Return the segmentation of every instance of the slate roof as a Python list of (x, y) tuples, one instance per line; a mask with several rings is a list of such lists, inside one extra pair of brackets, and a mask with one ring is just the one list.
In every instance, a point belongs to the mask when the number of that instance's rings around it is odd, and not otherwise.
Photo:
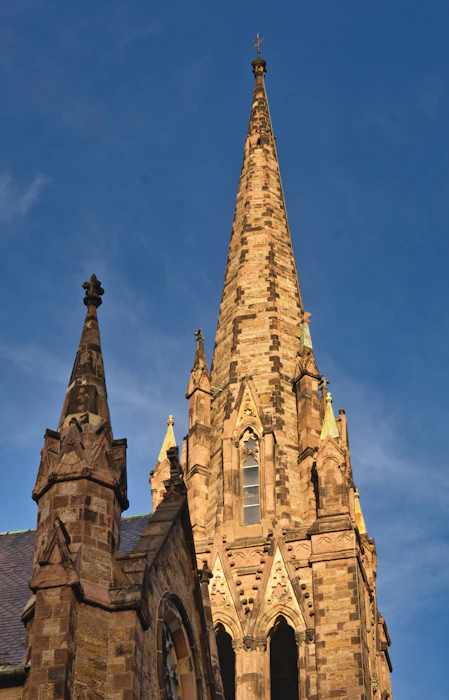
[[(0, 533), (0, 666), (3, 662), (3, 653), (7, 654), (5, 659), (6, 663), (19, 663), (22, 659), (25, 646), (25, 628), (20, 618), (21, 613), (31, 594), (28, 583), (31, 578), (36, 530), (7, 533)], [(129, 553), (137, 543), (149, 519), (149, 514), (122, 518), (121, 533), (120, 553)]]

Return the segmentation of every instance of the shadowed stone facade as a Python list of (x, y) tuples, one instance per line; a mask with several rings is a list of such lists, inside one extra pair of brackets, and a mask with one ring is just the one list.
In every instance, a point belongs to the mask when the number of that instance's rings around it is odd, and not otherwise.
[[(0, 611), (8, 624), (5, 634), (0, 626), (0, 700), (12, 699), (37, 700), (136, 700), (141, 697), (156, 700), (224, 700), (208, 592), (208, 571), (198, 573), (184, 481), (172, 432), (164, 443), (165, 482), (160, 486), (153, 515), (136, 518), (138, 527), (125, 550), (120, 551), (123, 510), (127, 509), (126, 440), (114, 440), (110, 421), (97, 313), (103, 291), (95, 275), (85, 284), (87, 313), (57, 432), (47, 429), (33, 498), (38, 504), (38, 521), (34, 541), (34, 562), (27, 533), (0, 536), (0, 563), (7, 567), (1, 572)], [(23, 569), (10, 548), (25, 543), (24, 534), (29, 542), (23, 553), (30, 559), (29, 597), (23, 599)], [(22, 639), (14, 618), (5, 610), (8, 600), (25, 627)], [(20, 597), (8, 594), (15, 584), (15, 573), (20, 575)], [(21, 662), (16, 656), (22, 648)]]

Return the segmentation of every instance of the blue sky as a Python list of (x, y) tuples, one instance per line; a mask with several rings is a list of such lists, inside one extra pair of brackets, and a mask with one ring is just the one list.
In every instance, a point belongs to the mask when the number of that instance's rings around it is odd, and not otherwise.
[(312, 317), (311, 328), (319, 368), (330, 380), (336, 407), (344, 406), (348, 416), (354, 471), (368, 527), (377, 544), (379, 605), (391, 629), (394, 700), (447, 700), (447, 645), (449, 566), (448, 522), (449, 492), (446, 440), (448, 420), (448, 363), (449, 69), (447, 34), (449, 7), (443, 0), (379, 2), (247, 2), (242, 0), (150, 3), (138, 0), (55, 3), (39, 0), (17, 0), (0, 3), (0, 89), (2, 96), (0, 140), (0, 321), (0, 461), (2, 476), (0, 531), (35, 527), (36, 509), (31, 497), (45, 428), (55, 429), (84, 317), (81, 283), (95, 271), (106, 289), (100, 320), (114, 434), (129, 440), (128, 476), (132, 514), (150, 511), (148, 474), (157, 458), (169, 413), (174, 413), (178, 442), (186, 432), (186, 390), (194, 349), (193, 329), (202, 326), (210, 360), (252, 91), (252, 40), (257, 30), (265, 39), (264, 55), (268, 63), (267, 84), (303, 297)]

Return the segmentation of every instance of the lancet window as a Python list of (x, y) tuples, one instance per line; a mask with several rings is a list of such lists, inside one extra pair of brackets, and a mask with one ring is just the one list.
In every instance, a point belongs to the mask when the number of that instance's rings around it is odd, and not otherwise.
[(288, 625), (284, 617), (279, 616), (271, 633), (270, 650), (270, 672), (271, 700), (299, 700), (298, 685), (298, 664), (297, 647), (294, 634), (294, 630)]
[(244, 525), (248, 525), (255, 524), (260, 522), (260, 458), (259, 441), (257, 436), (252, 429), (248, 428), (243, 434), (240, 445), (242, 473), (243, 491), (243, 519)]
[(223, 625), (219, 623), (216, 628), (216, 636), (219, 660), (225, 697), (225, 700), (235, 700), (235, 655), (232, 644), (232, 638), (226, 631)]

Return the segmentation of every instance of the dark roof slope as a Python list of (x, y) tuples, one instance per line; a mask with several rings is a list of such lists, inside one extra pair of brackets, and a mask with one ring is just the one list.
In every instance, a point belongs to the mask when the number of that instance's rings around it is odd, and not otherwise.
[[(22, 660), (25, 642), (25, 629), (20, 617), (21, 613), (31, 594), (27, 583), (31, 578), (33, 565), (34, 547), (36, 530), (29, 530), (15, 533), (0, 533), (0, 666), (3, 661), (3, 653), (5, 653), (5, 661), (9, 663), (17, 663)], [(121, 533), (120, 553), (127, 553), (132, 551), (147, 523), (149, 518), (149, 514), (122, 518)]]
[(145, 515), (131, 516), (122, 518), (121, 525), (121, 535), (119, 553), (130, 553), (139, 540), (141, 534), (147, 525), (150, 515)]
[(31, 594), (28, 584), (32, 574), (35, 536), (35, 529), (23, 532), (0, 534), (0, 659), (3, 663), (3, 654), (5, 654), (5, 661), (11, 663), (20, 662), (24, 653), (25, 629), (20, 617), (22, 611)]

